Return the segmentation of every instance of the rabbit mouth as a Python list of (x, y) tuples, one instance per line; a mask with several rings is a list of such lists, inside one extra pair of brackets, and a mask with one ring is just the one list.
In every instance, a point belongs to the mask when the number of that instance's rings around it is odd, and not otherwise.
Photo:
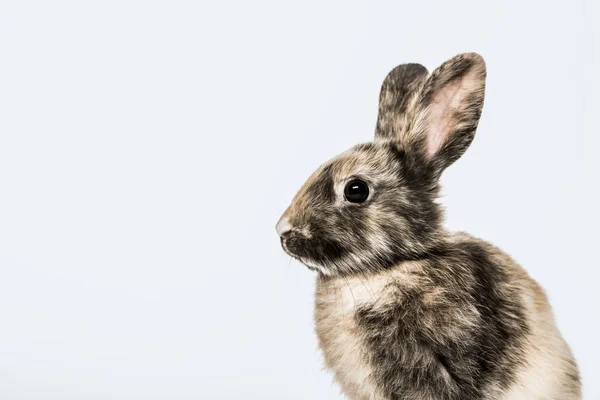
[(333, 274), (327, 268), (322, 265), (316, 263), (308, 257), (295, 255), (284, 248), (284, 251), (293, 258), (297, 260), (309, 269), (317, 272), (323, 275), (330, 276)]
[(342, 252), (336, 244), (329, 240), (316, 237), (312, 237), (308, 238), (296, 232), (292, 232), (288, 235), (281, 238), (281, 244), (284, 252), (300, 262), (308, 268), (328, 276), (332, 275), (332, 271), (326, 265), (333, 265), (340, 256)]
[(304, 247), (301, 242), (303, 240), (296, 237), (293, 233), (292, 235), (287, 236), (281, 238), (281, 245), (285, 253), (297, 260), (303, 263), (310, 262), (310, 258), (305, 254)]

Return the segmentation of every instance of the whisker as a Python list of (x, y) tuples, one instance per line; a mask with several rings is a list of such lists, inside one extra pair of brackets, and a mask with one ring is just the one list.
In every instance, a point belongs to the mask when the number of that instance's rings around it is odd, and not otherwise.
[(357, 274), (356, 276), (359, 280), (367, 292), (369, 293), (371, 300), (375, 301), (373, 290), (371, 286), (365, 284), (364, 280), (362, 279), (360, 274)]
[(345, 277), (343, 277), (343, 279), (350, 292), (353, 299), (354, 306), (354, 310), (356, 310), (356, 301), (353, 292), (349, 283)]

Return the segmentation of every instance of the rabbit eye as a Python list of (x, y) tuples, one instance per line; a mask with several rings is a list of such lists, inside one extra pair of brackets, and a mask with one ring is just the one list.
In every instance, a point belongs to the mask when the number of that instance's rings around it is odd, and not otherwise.
[(344, 191), (344, 195), (347, 201), (354, 203), (363, 203), (367, 199), (369, 194), (369, 190), (368, 186), (364, 181), (358, 180), (352, 180), (346, 184)]

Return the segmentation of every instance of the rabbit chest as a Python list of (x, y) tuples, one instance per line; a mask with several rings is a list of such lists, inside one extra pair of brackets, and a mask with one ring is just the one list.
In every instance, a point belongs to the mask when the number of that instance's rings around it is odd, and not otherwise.
[(356, 317), (358, 307), (370, 306), (383, 289), (383, 281), (376, 285), (372, 282), (360, 283), (356, 278), (323, 280), (319, 278), (317, 282), (315, 301), (315, 327), (319, 342), (324, 358), (326, 367), (333, 372), (344, 393), (352, 399), (371, 399), (376, 391), (376, 384), (372, 379), (372, 369), (369, 359), (369, 352), (364, 343), (363, 336)]
[[(319, 278), (317, 282), (315, 301), (315, 317), (316, 331), (327, 368), (333, 372), (344, 393), (351, 399), (381, 399), (388, 398), (379, 389), (381, 382), (376, 379), (383, 373), (378, 365), (372, 364), (379, 351), (388, 351), (386, 343), (377, 343), (378, 338), (397, 334), (402, 330), (408, 339), (420, 329), (411, 325), (415, 319), (410, 315), (404, 316), (408, 324), (405, 329), (398, 327), (398, 323), (403, 323), (393, 310), (407, 300), (403, 293), (409, 293), (412, 288), (421, 291), (420, 301), (435, 301), (436, 289), (425, 284), (421, 274), (415, 273), (421, 269), (419, 263), (406, 264), (403, 269), (379, 275), (336, 278)], [(427, 355), (423, 353), (423, 348), (404, 348), (404, 358), (409, 362), (428, 362)], [(433, 371), (439, 375), (439, 379), (451, 379), (444, 370)], [(387, 317), (395, 320), (386, 322)]]
[(318, 278), (315, 301), (315, 317), (316, 331), (327, 368), (333, 372), (344, 393), (351, 399), (389, 399), (391, 394), (385, 392), (388, 379), (393, 379), (402, 392), (404, 399), (436, 399), (440, 388), (452, 390), (455, 383), (451, 371), (446, 368), (444, 357), (437, 349), (424, 343), (438, 335), (443, 336), (445, 340), (468, 340), (469, 333), (477, 323), (478, 312), (464, 304), (459, 313), (453, 313), (448, 306), (444, 288), (434, 285), (424, 273), (420, 262), (409, 262), (394, 270), (389, 270), (379, 275), (336, 278)]

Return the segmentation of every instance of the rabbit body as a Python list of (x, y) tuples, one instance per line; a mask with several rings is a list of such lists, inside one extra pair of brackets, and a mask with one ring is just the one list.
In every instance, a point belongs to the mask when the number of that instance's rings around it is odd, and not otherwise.
[(357, 145), (327, 162), (317, 169), (298, 192), (276, 226), (284, 251), (317, 273), (315, 312), (316, 330), (327, 366), (332, 370), (344, 393), (352, 399), (387, 400), (476, 400), (480, 399), (523, 400), (573, 400), (581, 398), (578, 370), (570, 350), (558, 331), (546, 296), (536, 282), (508, 256), (493, 246), (466, 234), (449, 234), (443, 226), (443, 211), (437, 201), (441, 173), (462, 155), (474, 138), (484, 100), (486, 71), (483, 59), (478, 54), (468, 53), (451, 58), (430, 74), (420, 64), (403, 64), (391, 71), (383, 82), (374, 141)]
[(428, 259), (404, 262), (382, 273), (333, 278), (317, 277), (315, 308), (316, 330), (327, 366), (332, 370), (344, 393), (351, 399), (371, 400), (382, 399), (427, 400), (450, 399), (487, 399), (510, 400), (553, 399), (572, 400), (581, 398), (577, 368), (570, 351), (555, 326), (551, 310), (543, 290), (523, 269), (495, 247), (465, 234), (456, 234), (449, 237), (446, 250)]

